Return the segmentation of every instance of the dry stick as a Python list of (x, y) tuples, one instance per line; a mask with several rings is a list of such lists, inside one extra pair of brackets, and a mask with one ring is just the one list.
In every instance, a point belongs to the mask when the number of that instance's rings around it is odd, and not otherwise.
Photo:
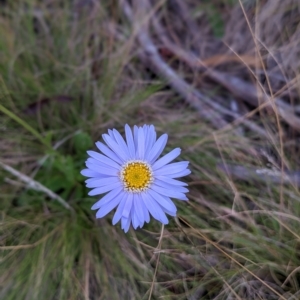
[[(227, 115), (240, 120), (243, 124), (263, 137), (267, 137), (268, 135), (262, 128), (242, 117), (240, 115), (225, 108), (216, 102), (212, 101), (187, 83), (181, 78), (177, 74), (170, 66), (166, 64), (159, 54), (156, 47), (150, 38), (147, 32), (142, 27), (137, 35), (137, 37), (145, 53), (140, 53), (140, 58), (144, 61), (150, 61), (152, 69), (161, 76), (168, 80), (173, 89), (177, 91), (189, 104), (197, 110), (202, 117), (212, 123), (217, 128), (221, 128), (229, 124), (225, 120), (220, 117), (220, 114)], [(133, 17), (131, 8), (125, 0), (120, 0), (122, 7), (129, 20), (132, 21)]]
[[(150, 38), (144, 27), (147, 24), (142, 24), (137, 34), (137, 38), (141, 46), (144, 53), (138, 53), (142, 61), (150, 62), (150, 66), (155, 73), (166, 79), (173, 89), (179, 93), (190, 105), (196, 109), (202, 118), (212, 123), (216, 128), (220, 128), (228, 124), (225, 120), (221, 118), (219, 113), (223, 111), (223, 114), (232, 115), (232, 112), (213, 102), (187, 83), (181, 78), (178, 75), (170, 66), (166, 64), (159, 54), (156, 47)], [(125, 0), (120, 0), (121, 7), (129, 20), (134, 24), (134, 17), (131, 8)]]
[[(199, 32), (197, 24), (193, 18), (192, 19), (191, 14), (189, 10), (188, 3), (185, 1), (179, 0), (174, 1), (176, 2), (179, 9), (176, 10), (179, 11), (179, 12), (182, 19), (186, 25), (187, 29), (187, 31), (193, 35), (193, 40), (197, 37), (199, 36)], [(197, 43), (202, 42), (202, 41), (197, 40)], [(176, 5), (174, 8), (176, 9)]]
[[(210, 69), (194, 54), (186, 51), (176, 45), (169, 40), (158, 22), (154, 17), (153, 19), (153, 24), (157, 32), (159, 37), (162, 41), (169, 51), (173, 52), (176, 57), (188, 64), (191, 68), (203, 70), (206, 70), (205, 75), (206, 75), (226, 88), (234, 94), (235, 96), (240, 98), (254, 106), (258, 106), (258, 92), (256, 88), (252, 85), (237, 77), (217, 71)], [(271, 97), (266, 93), (261, 94), (263, 95), (259, 95), (264, 103), (266, 103), (268, 107), (272, 107), (273, 104), (272, 101), (276, 103), (278, 112), (281, 117), (291, 126), (296, 129), (300, 129), (300, 120), (294, 113), (294, 109), (290, 105), (286, 103), (280, 98)], [(253, 73), (251, 69), (248, 70)], [(264, 88), (260, 86), (262, 89)]]
[[(190, 67), (195, 68), (201, 68), (201, 70), (206, 70), (203, 68), (203, 64), (199, 64), (200, 61), (194, 54), (188, 53), (186, 51), (174, 44), (169, 41), (156, 18), (152, 18), (153, 24), (160, 38), (167, 48), (172, 52), (180, 59), (187, 63)], [(217, 110), (224, 114), (230, 115), (236, 120), (231, 124), (227, 124), (226, 128), (232, 127), (241, 123), (248, 127), (250, 129), (258, 134), (263, 137), (268, 137), (269, 135), (264, 129), (252, 122), (247, 119), (251, 114), (247, 114), (244, 116), (242, 116), (237, 113), (235, 113), (224, 108), (220, 105), (213, 108)], [(231, 76), (227, 74), (224, 74), (224, 81), (227, 77)], [(216, 71), (209, 71), (214, 72)], [(210, 75), (210, 73), (207, 74)], [(216, 78), (211, 78), (214, 79)]]
[[(226, 73), (224, 73), (210, 69), (197, 57), (192, 53), (190, 53), (180, 48), (173, 43), (165, 39), (164, 42), (168, 49), (176, 55), (180, 59), (187, 63), (190, 67), (202, 70), (207, 70), (204, 74), (223, 86), (231, 92), (232, 94), (254, 106), (259, 106), (258, 97), (258, 92), (256, 88), (251, 84), (239, 78)], [(273, 98), (264, 92), (262, 95), (259, 95), (263, 103), (266, 104), (265, 107), (272, 107), (271, 98), (276, 105), (279, 114), (282, 118), (287, 123), (292, 127), (299, 130), (300, 128), (300, 120), (294, 113), (294, 108), (289, 105), (279, 98)]]
[[(141, 32), (138, 36), (140, 43), (144, 49), (147, 55), (144, 59), (148, 59), (151, 63), (157, 73), (161, 75), (169, 81), (172, 86), (178, 93), (182, 95), (189, 104), (201, 113), (203, 113), (203, 108), (207, 108), (218, 112), (224, 115), (228, 115), (232, 117), (236, 120), (239, 119), (238, 123), (242, 123), (250, 129), (258, 134), (263, 137), (268, 137), (268, 133), (264, 129), (259, 126), (236, 113), (225, 108), (221, 105), (215, 102), (202, 94), (197, 90), (188, 84), (176, 74), (170, 66), (165, 63), (159, 55), (155, 46), (146, 32)], [(218, 119), (213, 119), (208, 115), (204, 111), (204, 117), (215, 125), (216, 129), (228, 125), (223, 121), (221, 124)], [(152, 19), (157, 30), (159, 25), (156, 19)], [(159, 30), (159, 36), (161, 36), (161, 30)], [(185, 53), (183, 50), (179, 53)], [(200, 65), (199, 64), (198, 60), (196, 65)], [(173, 49), (171, 47), (171, 52)]]
[(274, 170), (265, 168), (245, 167), (240, 165), (219, 163), (216, 167), (228, 175), (241, 180), (255, 180), (267, 182), (269, 181), (277, 184), (281, 183), (286, 184), (292, 184), (300, 187), (300, 172), (298, 171), (292, 172), (288, 171), (283, 173), (279, 170)]
[(53, 192), (49, 189), (40, 183), (29, 177), (24, 174), (23, 174), (11, 167), (5, 164), (0, 161), (0, 165), (2, 168), (10, 173), (15, 176), (23, 182), (29, 185), (28, 186), (28, 187), (34, 190), (43, 192), (47, 195), (52, 199), (56, 200), (66, 208), (70, 210), (71, 208), (69, 204), (63, 199), (58, 195)]

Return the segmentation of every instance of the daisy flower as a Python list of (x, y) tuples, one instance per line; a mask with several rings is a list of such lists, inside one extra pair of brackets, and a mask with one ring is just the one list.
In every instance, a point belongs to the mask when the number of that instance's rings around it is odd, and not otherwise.
[(187, 184), (176, 179), (190, 174), (190, 170), (187, 168), (189, 161), (171, 163), (181, 152), (180, 148), (177, 148), (160, 158), (159, 158), (166, 145), (168, 136), (165, 133), (156, 140), (156, 132), (153, 125), (145, 125), (141, 127), (134, 126), (133, 131), (127, 124), (125, 128), (126, 142), (117, 130), (108, 130), (108, 134), (102, 134), (105, 144), (97, 141), (96, 146), (103, 154), (93, 151), (86, 151), (90, 157), (86, 161), (86, 169), (82, 170), (81, 174), (90, 178), (86, 180), (86, 186), (93, 189), (89, 192), (90, 197), (106, 193), (101, 199), (92, 206), (91, 210), (98, 210), (96, 214), (96, 218), (102, 218), (115, 208), (117, 208), (112, 221), (113, 225), (121, 220), (121, 227), (126, 232), (129, 230), (131, 222), (135, 229), (142, 226), (150, 221), (150, 214), (157, 220), (164, 224), (169, 223), (166, 214), (176, 216), (176, 207), (170, 198), (182, 200), (188, 200), (185, 193), (188, 193)]

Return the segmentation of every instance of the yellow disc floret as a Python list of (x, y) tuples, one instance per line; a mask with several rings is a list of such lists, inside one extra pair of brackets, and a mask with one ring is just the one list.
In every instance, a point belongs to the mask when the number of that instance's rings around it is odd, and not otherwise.
[(141, 192), (147, 190), (153, 180), (153, 175), (152, 170), (149, 164), (143, 161), (137, 160), (133, 161), (130, 161), (125, 164), (122, 168), (121, 172), (120, 173), (120, 177), (126, 191), (133, 192)]

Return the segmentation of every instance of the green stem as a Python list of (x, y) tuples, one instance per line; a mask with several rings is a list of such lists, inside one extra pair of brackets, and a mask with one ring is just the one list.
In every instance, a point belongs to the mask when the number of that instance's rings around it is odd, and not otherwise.
[(43, 144), (49, 148), (52, 149), (51, 145), (43, 138), (41, 134), (40, 134), (33, 128), (27, 123), (12, 112), (7, 109), (2, 105), (0, 103), (0, 111), (7, 115), (9, 117), (14, 120), (30, 132)]

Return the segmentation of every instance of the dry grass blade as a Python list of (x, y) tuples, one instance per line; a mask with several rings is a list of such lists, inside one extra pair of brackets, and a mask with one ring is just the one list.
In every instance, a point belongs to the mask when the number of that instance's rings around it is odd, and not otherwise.
[[(250, 270), (243, 265), (225, 251), (218, 245), (214, 242), (205, 236), (201, 231), (191, 227), (200, 236), (207, 242), (212, 245), (221, 252), (227, 257), (243, 269), (250, 274), (264, 285), (269, 289), (281, 299), (284, 300), (288, 300), (280, 294), (268, 284), (256, 275)], [(186, 224), (186, 225), (190, 226), (190, 225), (185, 222)], [(182, 220), (183, 222), (185, 221), (183, 220)]]
[(57, 226), (54, 230), (47, 234), (39, 240), (31, 244), (23, 245), (5, 246), (0, 246), (0, 250), (15, 250), (28, 249), (36, 247), (47, 240), (47, 239), (55, 233), (60, 229), (61, 229), (61, 226)]

